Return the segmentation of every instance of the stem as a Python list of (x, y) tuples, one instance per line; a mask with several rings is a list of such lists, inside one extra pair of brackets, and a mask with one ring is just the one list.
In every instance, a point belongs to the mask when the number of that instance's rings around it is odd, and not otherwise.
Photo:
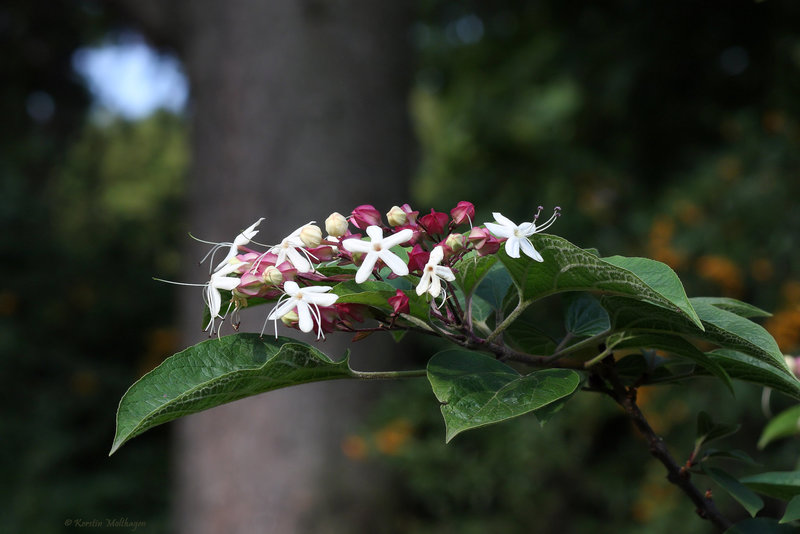
[(682, 469), (671, 455), (663, 441), (652, 429), (636, 402), (636, 388), (625, 388), (617, 376), (613, 361), (608, 364), (604, 363), (600, 368), (600, 375), (607, 380), (611, 388), (605, 388), (604, 392), (623, 408), (628, 417), (647, 440), (649, 447), (650, 453), (664, 465), (668, 472), (667, 479), (672, 483), (678, 486), (694, 503), (699, 516), (712, 522), (720, 531), (724, 531), (731, 527), (732, 523), (719, 511), (711, 498), (707, 498), (691, 481), (689, 470)]
[(519, 317), (529, 305), (529, 301), (524, 301), (521, 297), (515, 308), (496, 328), (486, 339), (487, 342), (491, 342), (495, 339)]
[(372, 372), (351, 370), (352, 376), (359, 379), (369, 379), (373, 380), (378, 379), (391, 379), (414, 378), (427, 376), (427, 372), (426, 369), (415, 369), (417, 370), (395, 371), (376, 371)]

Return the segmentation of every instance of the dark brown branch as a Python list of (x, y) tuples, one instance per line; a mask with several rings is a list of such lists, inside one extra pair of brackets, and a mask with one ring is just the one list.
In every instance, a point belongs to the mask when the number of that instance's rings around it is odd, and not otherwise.
[(636, 388), (624, 388), (616, 373), (613, 362), (608, 360), (596, 369), (612, 388), (605, 388), (605, 393), (621, 406), (634, 425), (648, 441), (650, 453), (664, 465), (668, 472), (667, 479), (672, 483), (678, 486), (694, 503), (699, 516), (712, 522), (720, 531), (724, 531), (731, 527), (732, 523), (718, 510), (712, 499), (707, 497), (692, 483), (689, 472), (679, 466), (668, 450), (662, 439), (655, 433), (636, 403)]

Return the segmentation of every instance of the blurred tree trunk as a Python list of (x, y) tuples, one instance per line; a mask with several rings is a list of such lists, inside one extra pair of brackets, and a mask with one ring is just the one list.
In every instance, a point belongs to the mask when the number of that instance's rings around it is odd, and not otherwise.
[[(117, 0), (156, 44), (172, 46), (182, 57), (189, 77), (192, 95), (191, 119), (193, 158), (190, 185), (189, 227), (194, 234), (210, 240), (229, 240), (261, 215), (266, 217), (257, 238), (273, 243), (310, 219), (321, 222), (333, 211), (348, 212), (359, 203), (373, 203), (382, 211), (406, 201), (411, 147), (406, 109), (409, 57), (407, 35), (408, 5), (402, 2), (340, 1), (203, 1)], [(270, 393), (192, 416), (176, 424), (175, 470), (176, 531), (188, 533), (215, 533), (363, 531), (375, 517), (370, 501), (380, 498), (380, 482), (341, 454), (340, 441), (364, 415), (371, 390), (361, 383), (331, 383), (309, 385)], [(200, 341), (201, 301), (199, 292), (185, 292), (183, 327), (187, 344)], [(205, 252), (193, 243), (187, 255), (187, 280), (201, 280), (208, 273), (191, 262)], [(259, 330), (268, 308), (245, 311), (244, 329)], [(343, 353), (345, 345), (331, 339), (321, 348), (336, 358)], [(380, 367), (366, 355), (362, 368)], [(386, 347), (371, 352), (385, 360)]]

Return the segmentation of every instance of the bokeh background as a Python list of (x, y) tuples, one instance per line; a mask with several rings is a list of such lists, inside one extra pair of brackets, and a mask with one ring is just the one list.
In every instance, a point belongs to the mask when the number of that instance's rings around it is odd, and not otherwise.
[[(359, 488), (340, 491), (340, 479), (323, 468), (302, 484), (307, 505), (284, 510), (295, 519), (253, 531), (246, 506), (227, 516), (186, 489), (228, 477), (248, 489), (247, 470), (226, 472), (227, 456), (194, 455), (191, 443), (225, 433), (215, 426), (179, 433), (173, 423), (148, 432), (108, 459), (117, 401), (133, 381), (183, 346), (197, 331), (202, 311), (199, 293), (152, 281), (152, 277), (199, 281), (203, 272), (187, 267), (204, 252), (188, 244), (187, 231), (222, 240), (264, 213), (278, 221), (272, 240), (308, 220), (371, 202), (383, 211), (408, 201), (417, 209), (447, 211), (460, 200), (472, 200), (484, 221), (497, 209), (517, 220), (529, 218), (537, 205), (561, 205), (564, 214), (552, 232), (606, 254), (645, 255), (667, 263), (679, 273), (690, 295), (722, 295), (742, 299), (774, 312), (764, 323), (787, 355), (800, 350), (800, 4), (791, 0), (461, 2), (426, 0), (395, 7), (307, 0), (286, 7), (274, 2), (58, 1), (47, 5), (11, 0), (0, 6), (0, 270), (0, 390), (4, 405), (0, 428), (0, 531), (60, 533), (68, 519), (141, 521), (143, 532), (197, 532), (196, 524), (227, 525), (227, 532), (411, 532), (415, 533), (552, 532), (709, 532), (612, 404), (580, 395), (543, 429), (530, 417), (472, 432), (445, 446), (437, 404), (424, 381), (381, 386), (335, 434), (320, 436), (316, 459), (372, 474), (360, 490), (370, 504), (359, 507)], [(757, 451), (754, 444), (767, 419), (760, 389), (738, 384), (735, 398), (714, 383), (699, 381), (685, 387), (642, 391), (643, 408), (680, 460), (691, 452), (697, 410), (744, 425), (725, 445), (744, 450), (770, 469), (796, 469), (798, 442), (792, 438)], [(411, 339), (400, 356), (419, 364), (432, 349)], [(332, 188), (339, 206), (317, 201), (307, 188)], [(191, 483), (196, 461), (213, 464), (201, 482)], [(719, 503), (735, 518), (745, 514), (719, 492)], [(766, 404), (774, 412), (790, 403), (774, 396)], [(400, 197), (371, 197), (360, 193), (377, 189)], [(267, 472), (273, 451), (261, 449)]]

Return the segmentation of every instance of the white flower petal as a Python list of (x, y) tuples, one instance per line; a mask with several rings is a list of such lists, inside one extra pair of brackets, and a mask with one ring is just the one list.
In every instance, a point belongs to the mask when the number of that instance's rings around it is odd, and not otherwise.
[(324, 293), (329, 291), (333, 288), (329, 286), (308, 286), (303, 289), (304, 293)]
[(311, 313), (308, 304), (301, 300), (296, 303), (297, 313), (299, 319), (298, 324), (300, 330), (306, 333), (310, 332), (313, 328), (313, 322), (311, 317)]
[(430, 273), (425, 272), (421, 278), (419, 283), (416, 287), (416, 293), (420, 296), (424, 294), (427, 290), (430, 284), (432, 278)]
[(383, 240), (383, 231), (379, 226), (373, 225), (366, 228), (366, 233), (370, 238), (372, 242), (378, 242)]
[(373, 251), (366, 254), (361, 265), (358, 270), (355, 277), (355, 281), (360, 284), (368, 279), (378, 259), (378, 254)]
[(493, 212), (492, 214), (495, 220), (500, 224), (504, 226), (509, 227), (513, 229), (517, 227), (517, 225), (509, 219), (498, 212)]
[(278, 306), (275, 307), (269, 315), (267, 319), (270, 320), (276, 320), (282, 317), (288, 313), (296, 307), (297, 303), (296, 299), (291, 298), (286, 300)]
[(218, 290), (232, 290), (239, 286), (241, 279), (239, 278), (229, 277), (225, 276), (221, 277), (213, 276), (209, 284), (212, 287)]
[(531, 222), (526, 222), (519, 225), (518, 231), (523, 235), (528, 236), (533, 235), (536, 231), (536, 227), (535, 223)]
[(499, 238), (508, 238), (513, 237), (514, 233), (513, 232), (514, 228), (511, 228), (493, 223), (487, 222), (483, 225), (495, 236)]
[(319, 306), (325, 307), (333, 305), (338, 299), (338, 295), (332, 294), (306, 293), (307, 287), (304, 291), (304, 299), (314, 305)]
[(341, 241), (341, 246), (346, 250), (353, 252), (369, 252), (373, 250), (372, 244), (370, 242), (361, 240), (356, 238), (348, 238)]
[(377, 255), (395, 275), (406, 276), (409, 272), (407, 265), (403, 260), (388, 249), (384, 249), (377, 254)]
[(429, 256), (428, 264), (438, 265), (442, 261), (444, 254), (444, 249), (440, 246), (436, 246)]
[(528, 256), (536, 261), (540, 262), (544, 261), (541, 255), (535, 249), (530, 241), (531, 240), (525, 239), (521, 239), (520, 243), (523, 254), (524, 253)]
[(455, 276), (450, 268), (442, 266), (436, 266), (434, 270), (435, 275), (442, 279), (447, 281), (451, 281), (455, 280)]
[(290, 247), (286, 249), (286, 254), (291, 264), (296, 268), (298, 272), (303, 273), (311, 271), (311, 265), (306, 258), (295, 249)]
[(283, 288), (285, 293), (291, 296), (296, 295), (299, 290), (299, 286), (296, 282), (292, 281), (286, 281)]
[(511, 237), (506, 241), (505, 246), (506, 253), (513, 258), (520, 258), (520, 251), (519, 253), (520, 246), (520, 239), (515, 237)]
[(382, 240), (381, 246), (387, 249), (406, 242), (413, 237), (413, 230), (409, 228), (400, 231)]
[(440, 279), (436, 276), (431, 276), (431, 283), (428, 291), (435, 299), (439, 296), (441, 292), (441, 283)]

